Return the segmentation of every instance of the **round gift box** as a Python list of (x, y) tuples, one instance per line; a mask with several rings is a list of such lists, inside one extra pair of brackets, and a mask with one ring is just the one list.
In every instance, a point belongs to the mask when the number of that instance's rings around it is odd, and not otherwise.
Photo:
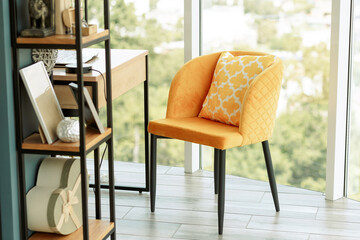
[(55, 190), (49, 187), (40, 187), (36, 186), (27, 194), (28, 224), (28, 228), (33, 231), (55, 233), (65, 235), (72, 233), (82, 226), (81, 209), (81, 201), (79, 201), (79, 196), (81, 199), (81, 192), (79, 189), (68, 203), (69, 189), (59, 188)]
[(27, 194), (27, 206), (28, 228), (33, 231), (55, 233), (66, 235), (72, 233), (82, 226), (82, 215), (80, 165), (80, 159), (52, 158), (47, 158), (42, 161), (39, 170), (36, 185)]

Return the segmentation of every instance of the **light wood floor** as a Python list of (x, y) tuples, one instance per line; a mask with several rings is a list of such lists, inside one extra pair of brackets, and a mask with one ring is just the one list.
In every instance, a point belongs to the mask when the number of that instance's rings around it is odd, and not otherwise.
[[(157, 200), (155, 213), (150, 212), (149, 193), (143, 193), (124, 191), (116, 191), (116, 225), (117, 239), (141, 240), (192, 239), (238, 239), (251, 240), (255, 239), (308, 240), (360, 240), (360, 203), (347, 199), (341, 199), (335, 202), (327, 201), (322, 193), (286, 186), (278, 185), (281, 212), (276, 213), (274, 207), (268, 183), (234, 176), (226, 176), (226, 196), (224, 230), (223, 236), (219, 236), (217, 232), (217, 198), (213, 191), (213, 172), (200, 171), (190, 175), (184, 173), (184, 168), (159, 166), (158, 171)], [(120, 185), (141, 186), (144, 180), (142, 164), (124, 163), (116, 162), (116, 182)], [(104, 219), (109, 217), (107, 191), (102, 191), (103, 206), (102, 210)], [(90, 190), (89, 199), (89, 214), (94, 218), (94, 194)], [(89, 172), (92, 176), (92, 166), (89, 161)], [(104, 172), (107, 168), (106, 161), (102, 168)]]

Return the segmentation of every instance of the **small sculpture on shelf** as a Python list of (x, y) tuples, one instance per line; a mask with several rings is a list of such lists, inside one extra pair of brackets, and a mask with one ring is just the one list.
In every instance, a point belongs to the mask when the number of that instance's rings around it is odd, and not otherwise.
[(54, 0), (29, 0), (28, 4), (28, 8), (29, 12), (31, 28), (25, 29), (20, 33), (24, 37), (44, 37), (49, 36), (55, 34), (54, 8)]
[(43, 0), (29, 0), (29, 8), (30, 16), (32, 20), (32, 28), (37, 28), (37, 22), (40, 18), (41, 22), (41, 28), (45, 29), (45, 19), (48, 15), (49, 13), (49, 9)]

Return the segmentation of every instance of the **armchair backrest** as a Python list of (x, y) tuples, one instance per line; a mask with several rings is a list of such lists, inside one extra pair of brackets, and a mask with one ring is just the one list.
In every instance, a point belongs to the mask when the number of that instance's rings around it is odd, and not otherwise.
[[(281, 60), (277, 57), (274, 63), (255, 78), (250, 85), (245, 95), (243, 104), (241, 110), (241, 118), (239, 124), (239, 131), (244, 138), (244, 145), (266, 140), (271, 136), (273, 131), (279, 94), (281, 86), (282, 74), (283, 69)], [(211, 84), (217, 62), (222, 52), (218, 52), (212, 54), (201, 56), (193, 59), (186, 63), (176, 74), (171, 84), (169, 93), (166, 118), (177, 118), (194, 117), (198, 116)], [(266, 53), (237, 51), (230, 51), (234, 56), (245, 55), (257, 55), (255, 56), (267, 55)]]
[(279, 96), (280, 92), (283, 73), (283, 66), (280, 59), (276, 58), (274, 63), (268, 68), (258, 75), (250, 85), (244, 97), (244, 103), (241, 109), (241, 118), (239, 122), (239, 131), (243, 137), (243, 141), (242, 145), (246, 145), (264, 141), (270, 138), (273, 132), (274, 127)]
[(167, 109), (166, 118), (173, 118), (194, 117), (198, 115), (202, 107), (203, 102), (209, 90), (216, 65), (221, 52), (217, 53), (201, 56), (188, 61), (176, 74), (172, 81), (169, 93)]

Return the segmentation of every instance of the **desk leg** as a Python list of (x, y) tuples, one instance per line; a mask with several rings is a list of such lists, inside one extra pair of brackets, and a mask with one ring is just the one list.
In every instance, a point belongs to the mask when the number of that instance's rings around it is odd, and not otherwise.
[(149, 178), (150, 180), (149, 171), (149, 135), (148, 131), (149, 113), (149, 107), (148, 88), (148, 56), (146, 56), (146, 79), (144, 82), (144, 129), (145, 149), (145, 172), (146, 190), (144, 191), (149, 191), (150, 187)]
[[(101, 219), (101, 198), (100, 177), (100, 167), (101, 169), (100, 162), (100, 148), (96, 148), (94, 151), (94, 180), (95, 184), (94, 188), (95, 192), (95, 211), (96, 219)], [(92, 86), (92, 96), (94, 105), (98, 113), (99, 113), (98, 85), (97, 83), (91, 83), (88, 85)]]
[(95, 205), (96, 215), (96, 219), (101, 219), (101, 198), (100, 179), (100, 160), (99, 162), (100, 157), (99, 152), (99, 148), (96, 148), (94, 151), (94, 162), (95, 188)]

